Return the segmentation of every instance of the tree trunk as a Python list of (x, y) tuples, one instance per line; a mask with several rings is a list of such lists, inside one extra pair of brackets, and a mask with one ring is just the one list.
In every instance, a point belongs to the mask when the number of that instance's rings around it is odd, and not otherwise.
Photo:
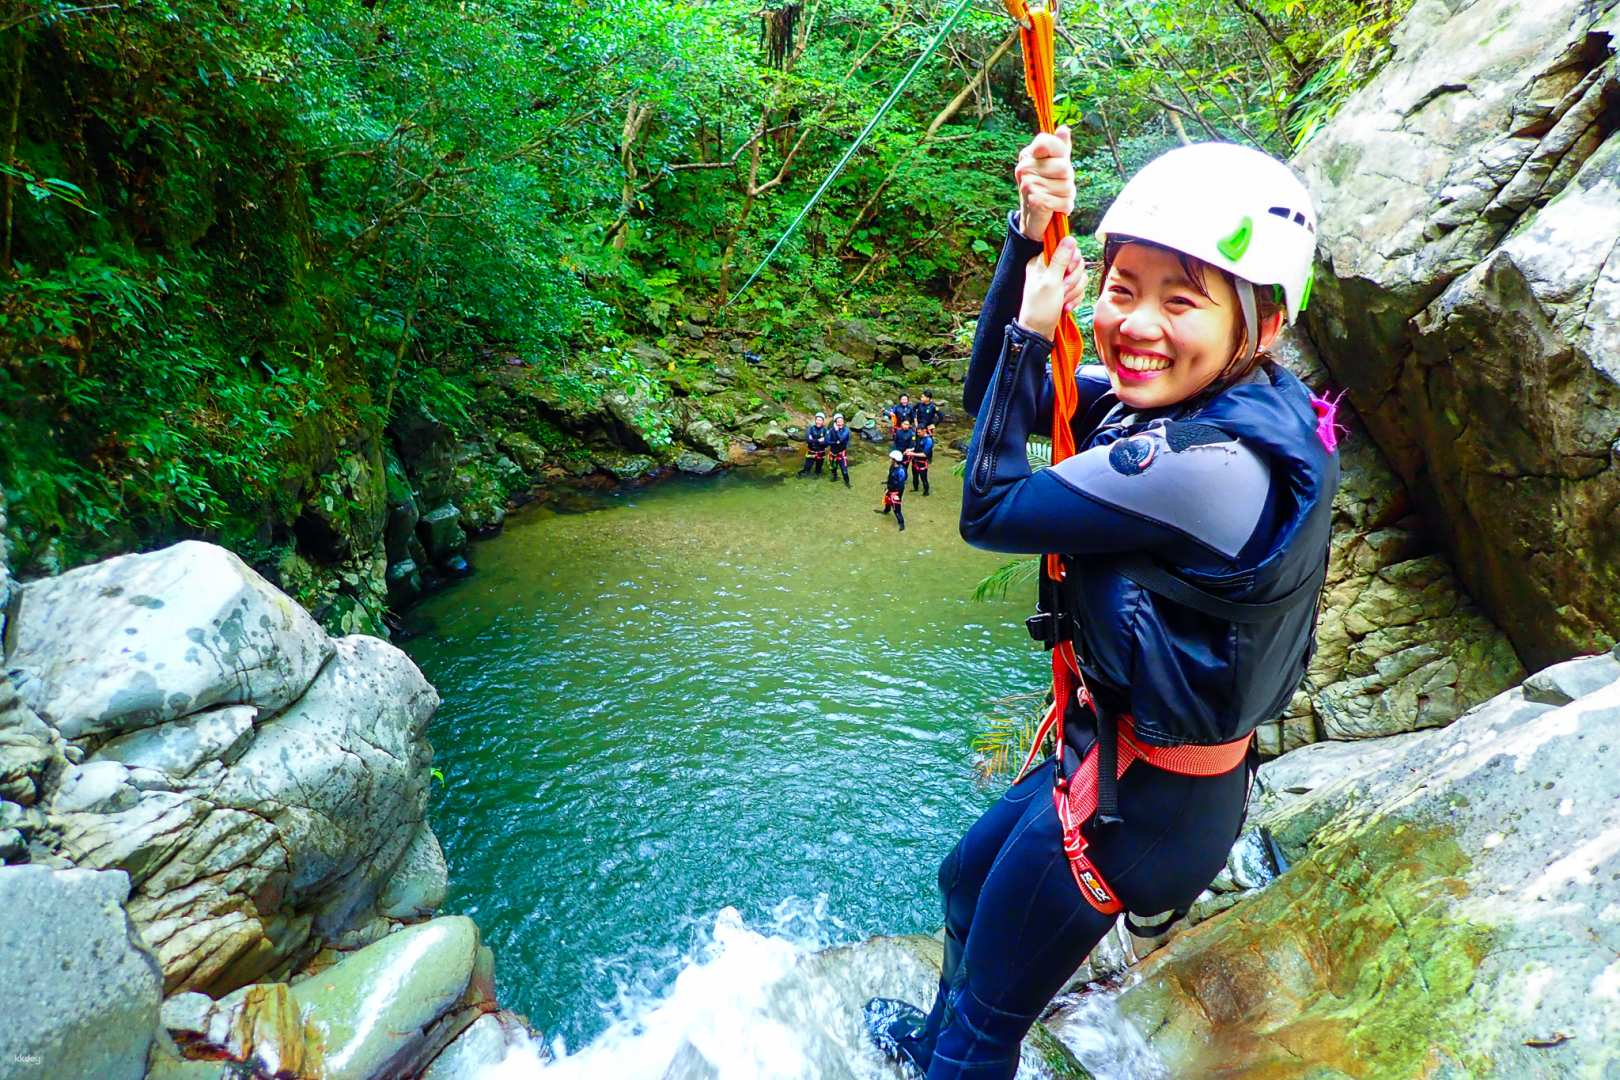
[[(14, 30), (13, 89), (6, 141), (4, 161), (7, 166), (16, 167), (15, 153), (17, 144), (23, 74), (24, 45), (23, 34)], [(0, 246), (0, 267), (9, 273), (13, 266), (13, 214), (15, 177), (7, 173), (3, 196), (3, 242)]]
[(652, 105), (638, 102), (633, 94), (628, 105), (620, 142), (620, 157), (624, 175), (621, 191), (621, 212), (618, 219), (608, 231), (614, 250), (622, 250), (627, 240), (629, 222), (638, 202), (637, 173), (634, 161), (634, 147), (652, 114)]
[(1126, 178), (1126, 172), (1121, 159), (1111, 125), (1106, 114), (1106, 110), (1099, 104), (1098, 113), (1109, 149), (1118, 174), (1122, 180)]

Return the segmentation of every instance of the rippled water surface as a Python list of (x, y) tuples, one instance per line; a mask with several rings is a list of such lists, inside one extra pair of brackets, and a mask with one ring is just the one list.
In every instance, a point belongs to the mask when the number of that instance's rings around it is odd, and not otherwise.
[(496, 955), (501, 1000), (547, 1033), (578, 1047), (668, 988), (695, 944), (728, 906), (760, 926), (806, 911), (810, 932), (827, 942), (938, 928), (934, 870), (947, 848), (993, 796), (971, 777), (969, 741), (990, 699), (1037, 685), (1044, 665), (1020, 626), (1028, 598), (975, 604), (971, 587), (1004, 558), (966, 548), (955, 531), (961, 484), (940, 460), (933, 497), (907, 494), (908, 531), (875, 514), (882, 473), (878, 458), (866, 455), (853, 470), (855, 489), (787, 476), (779, 463), (587, 501), (566, 511), (543, 508), (515, 514), (502, 535), (475, 548), (476, 576), (431, 599), (413, 615), (421, 634), (405, 646), (444, 698), (429, 734), (447, 781), (430, 810), (452, 871), (448, 911), (473, 914)]

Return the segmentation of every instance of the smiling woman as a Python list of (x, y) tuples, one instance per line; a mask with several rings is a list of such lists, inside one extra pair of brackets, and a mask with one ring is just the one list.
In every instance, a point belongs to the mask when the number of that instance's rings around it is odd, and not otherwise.
[[(1038, 239), (1073, 197), (1068, 137), (1062, 130), (1037, 136), (1019, 160), (1020, 202), (979, 322), (963, 405), (977, 420), (968, 459), (960, 532), (974, 545), (1016, 553), (1063, 553), (1041, 590), (1042, 610), (1030, 626), (1059, 659), (1054, 700), (1014, 786), (968, 830), (939, 867), (947, 936), (941, 982), (930, 1012), (887, 999), (868, 1003), (867, 1023), (878, 1045), (933, 1078), (1012, 1077), (1028, 1028), (1121, 912), (1139, 934), (1163, 933), (1215, 875), (1240, 827), (1254, 762), (1251, 732), (1280, 713), (1305, 671), (1324, 571), (1338, 463), (1305, 386), (1265, 356), (1284, 319), (1296, 317), (1308, 291), (1315, 232), (1309, 195), (1288, 167), (1251, 148), (1209, 143), (1170, 151), (1134, 177), (1100, 223), (1105, 277), (1092, 322), (1098, 364), (1075, 373), (1074, 454), (1032, 473), (1025, 451), (1029, 435), (1052, 424), (1055, 394), (1052, 338), (1085, 284), (1075, 242), (1065, 236), (1046, 258)], [(1054, 754), (1031, 768), (1048, 732)]]
[[(1112, 237), (1105, 249), (1101, 291), (1094, 310), (1094, 339), (1097, 353), (1118, 380), (1122, 400), (1139, 408), (1153, 408), (1188, 399), (1220, 377), (1239, 379), (1255, 367), (1263, 352), (1245, 356), (1246, 329), (1239, 311), (1239, 296), (1231, 278), (1193, 257), (1150, 242)], [(1283, 309), (1262, 293), (1256, 296), (1262, 350), (1270, 346), (1281, 328)]]

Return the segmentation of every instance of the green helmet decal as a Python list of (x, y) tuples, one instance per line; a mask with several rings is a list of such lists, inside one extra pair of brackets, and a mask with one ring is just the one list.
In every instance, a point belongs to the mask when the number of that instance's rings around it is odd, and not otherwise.
[(1252, 219), (1245, 215), (1236, 229), (1218, 241), (1216, 246), (1220, 253), (1235, 263), (1241, 260), (1251, 241), (1253, 229)]
[(1298, 309), (1303, 312), (1307, 307), (1311, 296), (1314, 283), (1315, 270), (1314, 263), (1308, 271), (1303, 288)]

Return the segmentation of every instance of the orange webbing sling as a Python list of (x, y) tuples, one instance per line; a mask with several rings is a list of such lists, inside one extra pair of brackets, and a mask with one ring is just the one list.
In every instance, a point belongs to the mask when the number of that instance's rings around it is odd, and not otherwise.
[[(1113, 784), (1101, 782), (1104, 771), (1116, 782), (1136, 760), (1182, 775), (1218, 776), (1237, 768), (1245, 760), (1251, 736), (1215, 746), (1154, 747), (1136, 741), (1132, 716), (1106, 717), (1085, 686), (1071, 640), (1059, 640), (1052, 649), (1053, 697), (1018, 776), (1024, 778), (1050, 732), (1055, 738), (1056, 761), (1053, 797), (1072, 874), (1085, 899), (1102, 914), (1118, 914), (1124, 906), (1088, 858), (1081, 827), (1102, 809), (1098, 820), (1118, 820), (1112, 798)], [(1008, 12), (1019, 24), (1027, 90), (1035, 108), (1040, 132), (1054, 133), (1054, 10), (1056, 2), (1031, 9), (1025, 0), (1003, 0)], [(1072, 425), (1079, 400), (1075, 372), (1083, 353), (1083, 340), (1071, 312), (1060, 314), (1051, 359), (1053, 393), (1052, 462), (1053, 466), (1077, 452)], [(1072, 781), (1065, 775), (1063, 714), (1072, 697), (1089, 708), (1098, 719), (1099, 735)], [(1042, 239), (1047, 260), (1070, 231), (1067, 214), (1054, 213)], [(1065, 578), (1061, 553), (1048, 553), (1042, 572), (1054, 585)]]

